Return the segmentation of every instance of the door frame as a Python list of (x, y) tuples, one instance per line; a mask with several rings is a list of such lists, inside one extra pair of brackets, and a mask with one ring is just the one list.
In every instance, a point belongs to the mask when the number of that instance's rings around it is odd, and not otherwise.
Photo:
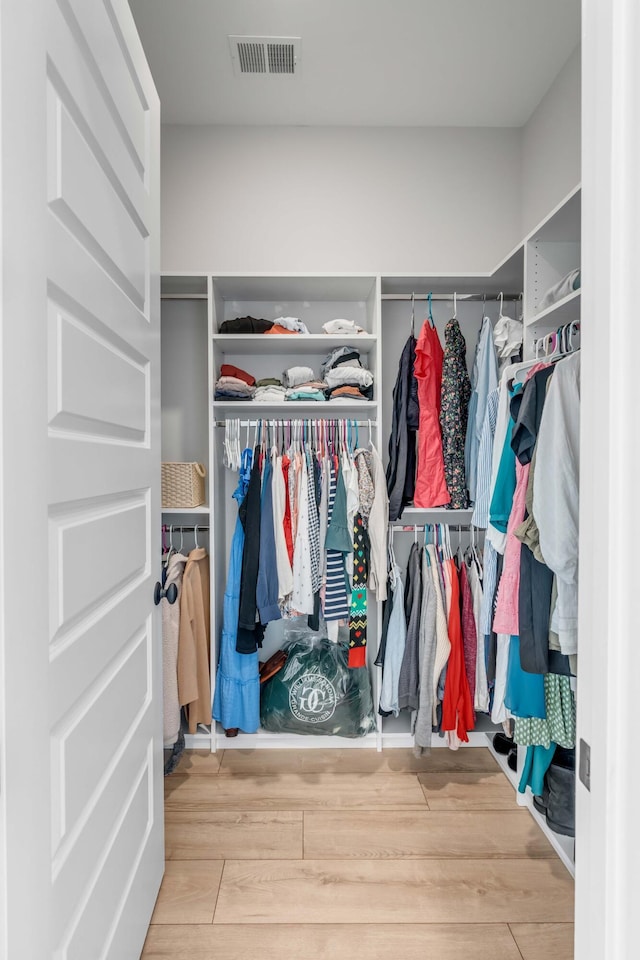
[(578, 676), (578, 738), (590, 746), (590, 791), (577, 776), (576, 803), (576, 959), (581, 960), (621, 960), (637, 955), (634, 893), (640, 844), (640, 825), (635, 807), (640, 790), (640, 768), (630, 750), (636, 730), (640, 659), (635, 611), (637, 589), (632, 550), (640, 535), (640, 524), (635, 509), (634, 461), (638, 426), (635, 398), (640, 334), (634, 308), (635, 283), (640, 255), (638, 165), (640, 158), (640, 65), (636, 56), (640, 38), (640, 11), (636, 0), (582, 0), (582, 251), (583, 283), (582, 310), (585, 332), (582, 343), (579, 663)]
[(47, 956), (49, 950), (51, 847), (48, 807), (50, 762), (46, 720), (48, 711), (48, 559), (30, 548), (47, 528), (47, 385), (46, 352), (39, 344), (46, 335), (45, 237), (30, 236), (24, 225), (46, 206), (46, 129), (44, 87), (45, 31), (43, 3), (5, 0), (0, 5), (0, 321), (0, 917), (0, 958)]

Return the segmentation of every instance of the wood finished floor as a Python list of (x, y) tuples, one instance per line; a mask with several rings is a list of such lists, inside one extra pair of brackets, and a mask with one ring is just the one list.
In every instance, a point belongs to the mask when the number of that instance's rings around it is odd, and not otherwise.
[(455, 753), (442, 748), (419, 760), (408, 750), (290, 750), (228, 751), (216, 755), (188, 752), (166, 784), (166, 873), (146, 941), (142, 960), (245, 960), (254, 955), (264, 960), (324, 960), (331, 957), (365, 960), (422, 960), (430, 955), (445, 960), (573, 960), (573, 882), (526, 810), (516, 808), (513, 790), (487, 749), (465, 748)]

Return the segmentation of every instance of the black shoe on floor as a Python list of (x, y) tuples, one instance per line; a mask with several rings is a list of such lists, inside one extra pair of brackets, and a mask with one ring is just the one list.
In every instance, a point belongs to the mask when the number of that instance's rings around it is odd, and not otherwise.
[(507, 758), (507, 762), (510, 769), (515, 772), (517, 771), (517, 746), (512, 746)]
[(503, 732), (499, 732), (494, 735), (492, 743), (496, 752), (502, 755), (508, 755), (511, 750), (514, 746), (513, 738), (507, 737)]

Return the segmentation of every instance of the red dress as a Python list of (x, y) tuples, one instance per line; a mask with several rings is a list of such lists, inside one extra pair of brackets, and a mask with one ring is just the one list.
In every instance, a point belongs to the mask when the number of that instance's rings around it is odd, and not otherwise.
[(418, 449), (414, 505), (423, 508), (429, 508), (449, 504), (450, 498), (445, 479), (442, 440), (440, 422), (442, 371), (443, 361), (443, 350), (436, 330), (425, 320), (417, 343), (414, 370), (418, 385), (419, 411)]
[(442, 730), (447, 731), (456, 731), (460, 741), (468, 742), (467, 731), (474, 729), (474, 712), (466, 672), (460, 608), (460, 591), (458, 573), (455, 562), (451, 559), (446, 561), (449, 565), (452, 587), (452, 594), (448, 628), (451, 645), (451, 650), (446, 674), (442, 714)]

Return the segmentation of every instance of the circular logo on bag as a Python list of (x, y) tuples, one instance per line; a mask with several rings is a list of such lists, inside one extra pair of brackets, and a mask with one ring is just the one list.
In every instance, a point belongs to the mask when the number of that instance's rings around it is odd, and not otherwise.
[(327, 678), (320, 674), (310, 673), (298, 678), (290, 689), (289, 702), (291, 712), (298, 720), (309, 723), (321, 723), (331, 718), (335, 712), (337, 701), (335, 688)]

